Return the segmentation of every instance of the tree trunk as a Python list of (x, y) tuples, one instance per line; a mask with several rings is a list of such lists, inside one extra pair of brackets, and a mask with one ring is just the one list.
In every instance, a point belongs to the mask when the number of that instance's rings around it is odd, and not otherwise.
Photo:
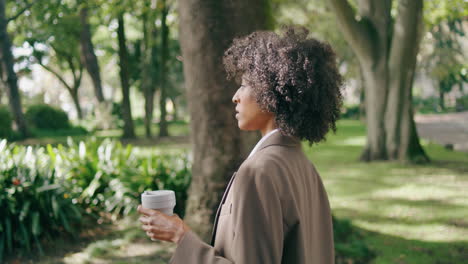
[(17, 76), (14, 70), (14, 61), (11, 49), (11, 43), (10, 38), (7, 31), (7, 22), (5, 8), (5, 0), (0, 0), (0, 66), (2, 69), (2, 78), (5, 82), (6, 90), (8, 96), (10, 108), (12, 112), (17, 128), (19, 132), (23, 138), (30, 136), (30, 133), (27, 126), (22, 110), (21, 100), (20, 93), (18, 87), (17, 80), (18, 82)]
[(367, 143), (366, 147), (360, 159), (367, 161), (372, 160), (386, 160), (387, 156), (385, 142), (385, 119), (384, 119), (386, 103), (386, 83), (388, 74), (385, 66), (386, 62), (385, 60), (377, 62), (376, 68), (372, 65), (376, 62), (369, 62), (363, 65), (364, 73), (363, 72), (364, 80), (366, 114), (367, 134)]
[(428, 161), (427, 156), (421, 146), (414, 123), (411, 98), (412, 94), (412, 86), (416, 61), (422, 29), (422, 0), (400, 0), (398, 4), (398, 17), (394, 20), (391, 16), (392, 0), (373, 1), (369, 0), (358, 0), (358, 9), (360, 20), (356, 20), (357, 15), (347, 0), (330, 0), (331, 6), (337, 16), (340, 27), (346, 39), (356, 54), (363, 72), (365, 95), (367, 131), (367, 144), (360, 159), (367, 161), (380, 160), (421, 161)]
[(234, 106), (231, 100), (238, 86), (232, 81), (228, 82), (223, 68), (222, 57), (225, 50), (235, 37), (243, 36), (257, 29), (266, 29), (268, 25), (268, 2), (264, 0), (249, 1), (245, 0), (233, 1), (205, 0), (181, 0), (179, 4), (180, 24), (180, 37), (186, 87), (191, 118), (190, 125), (193, 150), (192, 182), (189, 191), (189, 199), (185, 215), (187, 223), (206, 241), (210, 236), (215, 213), (224, 189), (229, 179), (258, 139), (258, 133), (252, 133), (240, 132), (234, 117)]
[(71, 96), (76, 110), (77, 112), (78, 119), (81, 120), (83, 119), (83, 115), (81, 105), (79, 99), (78, 93), (78, 89), (72, 89), (74, 90), (69, 90)]
[(171, 101), (173, 106), (173, 110), (172, 119), (173, 121), (177, 121), (179, 119), (178, 114), (178, 105), (177, 107), (175, 98), (170, 98)]
[[(151, 10), (151, 12), (145, 12), (142, 17), (143, 23), (143, 31), (142, 60), (141, 69), (142, 75), (141, 79), (142, 89), (144, 95), (145, 103), (145, 117), (144, 121), (145, 125), (145, 134), (148, 139), (152, 137), (151, 127), (153, 118), (154, 102), (154, 96), (156, 83), (156, 79), (154, 75), (154, 68), (157, 66), (153, 58), (156, 52), (155, 47), (155, 34), (156, 28), (152, 14), (155, 10)], [(151, 3), (147, 2), (147, 8), (150, 9), (150, 4)]]
[(102, 84), (100, 74), (100, 70), (97, 58), (94, 51), (94, 47), (91, 38), (91, 33), (90, 26), (88, 22), (88, 11), (87, 7), (83, 7), (80, 11), (80, 20), (82, 29), (80, 38), (81, 50), (81, 54), (82, 62), (89, 74), (92, 80), (96, 97), (99, 103), (105, 101), (102, 89)]
[[(445, 102), (444, 104), (445, 99), (444, 96), (445, 94), (442, 87), (439, 87), (439, 105), (442, 110), (446, 109), (445, 108)], [(441, 83), (440, 86), (442, 85)]]
[(117, 33), (118, 37), (119, 55), (120, 76), (122, 89), (122, 112), (124, 124), (123, 138), (135, 138), (134, 126), (132, 116), (131, 110), (130, 95), (129, 72), (128, 65), (128, 53), (126, 45), (125, 29), (124, 22), (124, 13), (120, 13), (118, 16), (118, 26)]
[(420, 144), (413, 116), (414, 116), (412, 104), (412, 87), (417, 61), (417, 56), (423, 33), (423, 0), (403, 0), (399, 2), (398, 11), (399, 15), (394, 24), (394, 29), (388, 63), (389, 73), (390, 78), (388, 83), (389, 95), (385, 117), (386, 121), (386, 145), (388, 158), (392, 160), (407, 161), (420, 163), (430, 161)]
[(161, 59), (160, 90), (160, 108), (159, 137), (165, 137), (169, 136), (168, 130), (167, 119), (166, 121), (167, 115), (166, 101), (167, 97), (167, 61), (169, 53), (168, 44), (169, 28), (167, 25), (167, 17), (169, 8), (166, 0), (162, 0), (162, 6), (161, 29)]

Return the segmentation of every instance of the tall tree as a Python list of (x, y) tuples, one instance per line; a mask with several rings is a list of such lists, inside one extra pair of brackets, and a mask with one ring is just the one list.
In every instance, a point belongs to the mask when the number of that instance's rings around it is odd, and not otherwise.
[(118, 23), (117, 33), (119, 50), (118, 52), (119, 56), (120, 76), (122, 92), (122, 113), (124, 124), (123, 138), (135, 138), (134, 126), (132, 116), (130, 98), (129, 68), (128, 67), (128, 52), (126, 43), (124, 13), (125, 12), (120, 12), (117, 19)]
[(160, 75), (160, 111), (159, 134), (160, 137), (165, 137), (169, 136), (167, 122), (166, 118), (167, 114), (166, 101), (168, 97), (167, 94), (167, 63), (169, 55), (168, 39), (169, 37), (169, 28), (167, 24), (167, 16), (169, 11), (169, 7), (166, 0), (161, 0), (161, 14), (162, 12), (161, 21), (161, 44)]
[[(79, 45), (80, 41), (81, 29), (75, 25), (80, 24), (80, 18), (76, 7), (56, 2), (49, 2), (44, 4), (35, 6), (32, 13), (28, 18), (23, 20), (21, 25), (22, 33), (26, 36), (24, 40), (28, 42), (30, 46), (33, 50), (32, 55), (37, 63), (57, 78), (60, 82), (67, 90), (71, 97), (79, 120), (83, 118), (83, 113), (79, 97), (79, 89), (81, 85), (84, 67), (80, 57), (80, 49)], [(72, 78), (68, 78), (69, 73)]]
[(367, 129), (367, 144), (361, 159), (368, 161), (379, 160), (429, 161), (427, 156), (420, 144), (413, 117), (412, 100), (412, 86), (417, 56), (423, 28), (423, 0), (398, 0), (397, 16), (392, 18), (392, 0), (373, 1), (369, 0), (358, 0), (356, 11), (347, 0), (333, 0), (328, 1), (338, 20), (339, 26), (347, 41), (353, 49), (359, 61), (364, 81)]
[(141, 86), (145, 102), (145, 133), (147, 138), (152, 137), (151, 127), (153, 118), (154, 104), (154, 99), (157, 83), (157, 49), (156, 44), (157, 30), (155, 20), (156, 8), (150, 0), (146, 0), (142, 8), (142, 17), (143, 33), (141, 65)]
[(94, 47), (91, 36), (92, 36), (90, 26), (88, 19), (88, 2), (86, 1), (81, 5), (80, 12), (80, 18), (81, 32), (80, 36), (81, 56), (81, 60), (90, 76), (93, 83), (94, 90), (96, 98), (98, 102), (104, 102), (105, 100), (103, 93), (100, 72), (99, 64), (96, 56), (94, 51)]
[[(80, 61), (77, 53), (73, 53), (73, 51), (78, 51), (76, 45), (74, 50), (60, 50), (59, 48), (52, 46), (53, 51), (54, 49), (54, 54), (62, 67), (62, 71), (58, 71), (51, 66), (44, 63), (41, 53), (35, 51), (38, 64), (46, 70), (54, 75), (67, 90), (71, 97), (77, 113), (78, 119), (83, 119), (83, 114), (78, 92), (81, 85), (82, 76), (83, 72), (83, 65)], [(68, 68), (72, 75), (72, 81), (70, 85), (65, 78), (61, 72), (65, 72)]]
[(6, 5), (5, 0), (0, 0), (0, 66), (2, 75), (1, 79), (3, 79), (6, 85), (6, 91), (8, 96), (10, 108), (12, 112), (18, 130), (23, 138), (28, 137), (30, 133), (28, 128), (22, 111), (21, 100), (18, 84), (18, 79), (14, 69), (14, 60), (12, 52), (12, 46), (10, 38), (8, 34), (7, 27), (9, 22), (15, 19), (28, 9), (33, 4), (28, 4), (24, 7), (20, 9), (18, 13), (9, 18), (6, 15)]
[(192, 171), (193, 177), (189, 192), (188, 206), (185, 213), (187, 222), (204, 240), (209, 237), (216, 209), (227, 182), (242, 160), (258, 138), (258, 134), (251, 134), (241, 133), (234, 118), (234, 107), (231, 99), (237, 88), (235, 83), (227, 81), (222, 61), (224, 51), (235, 37), (245, 35), (257, 29), (265, 29), (270, 26), (268, 1), (264, 0), (245, 0), (231, 1), (209, 0), (182, 0), (178, 2), (180, 19), (180, 38), (187, 95), (191, 118), (190, 126), (194, 157)]

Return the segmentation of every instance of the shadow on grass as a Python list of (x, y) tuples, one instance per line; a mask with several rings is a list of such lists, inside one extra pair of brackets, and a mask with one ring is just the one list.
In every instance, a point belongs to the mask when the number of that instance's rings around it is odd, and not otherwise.
[(389, 235), (376, 232), (368, 231), (361, 229), (368, 245), (377, 253), (377, 257), (373, 263), (378, 264), (464, 264), (468, 258), (468, 242), (429, 242), (418, 240), (412, 240), (397, 236)]

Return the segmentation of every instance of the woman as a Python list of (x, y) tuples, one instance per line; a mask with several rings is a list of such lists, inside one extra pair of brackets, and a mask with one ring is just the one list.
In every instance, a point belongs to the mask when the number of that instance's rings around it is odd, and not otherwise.
[(333, 231), (329, 201), (320, 177), (315, 168), (306, 157), (301, 147), (300, 140), (307, 140), (310, 144), (322, 141), (329, 130), (336, 130), (335, 123), (338, 118), (342, 101), (341, 89), (342, 79), (336, 67), (335, 55), (329, 45), (308, 37), (308, 30), (289, 28), (282, 37), (272, 32), (256, 32), (244, 38), (236, 39), (231, 47), (225, 52), (224, 63), (229, 76), (242, 83), (232, 99), (236, 106), (238, 125), (241, 130), (257, 130), (261, 132), (262, 138), (232, 178), (226, 190), (216, 217), (212, 245), (203, 242), (176, 216), (167, 216), (159, 212), (139, 207), (143, 228), (151, 238), (175, 242), (178, 244), (171, 263), (183, 264), (214, 263), (258, 264), (269, 263), (310, 263), (325, 264), (334, 263)]

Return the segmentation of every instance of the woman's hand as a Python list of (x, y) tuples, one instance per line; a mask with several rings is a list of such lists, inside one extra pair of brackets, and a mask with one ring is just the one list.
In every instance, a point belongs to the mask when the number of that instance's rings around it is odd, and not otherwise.
[(157, 210), (143, 208), (140, 204), (137, 210), (142, 215), (139, 219), (142, 224), (142, 228), (151, 239), (154, 240), (156, 239), (170, 242), (179, 243), (185, 233), (190, 229), (183, 221), (179, 216), (175, 214), (172, 216), (167, 215)]

